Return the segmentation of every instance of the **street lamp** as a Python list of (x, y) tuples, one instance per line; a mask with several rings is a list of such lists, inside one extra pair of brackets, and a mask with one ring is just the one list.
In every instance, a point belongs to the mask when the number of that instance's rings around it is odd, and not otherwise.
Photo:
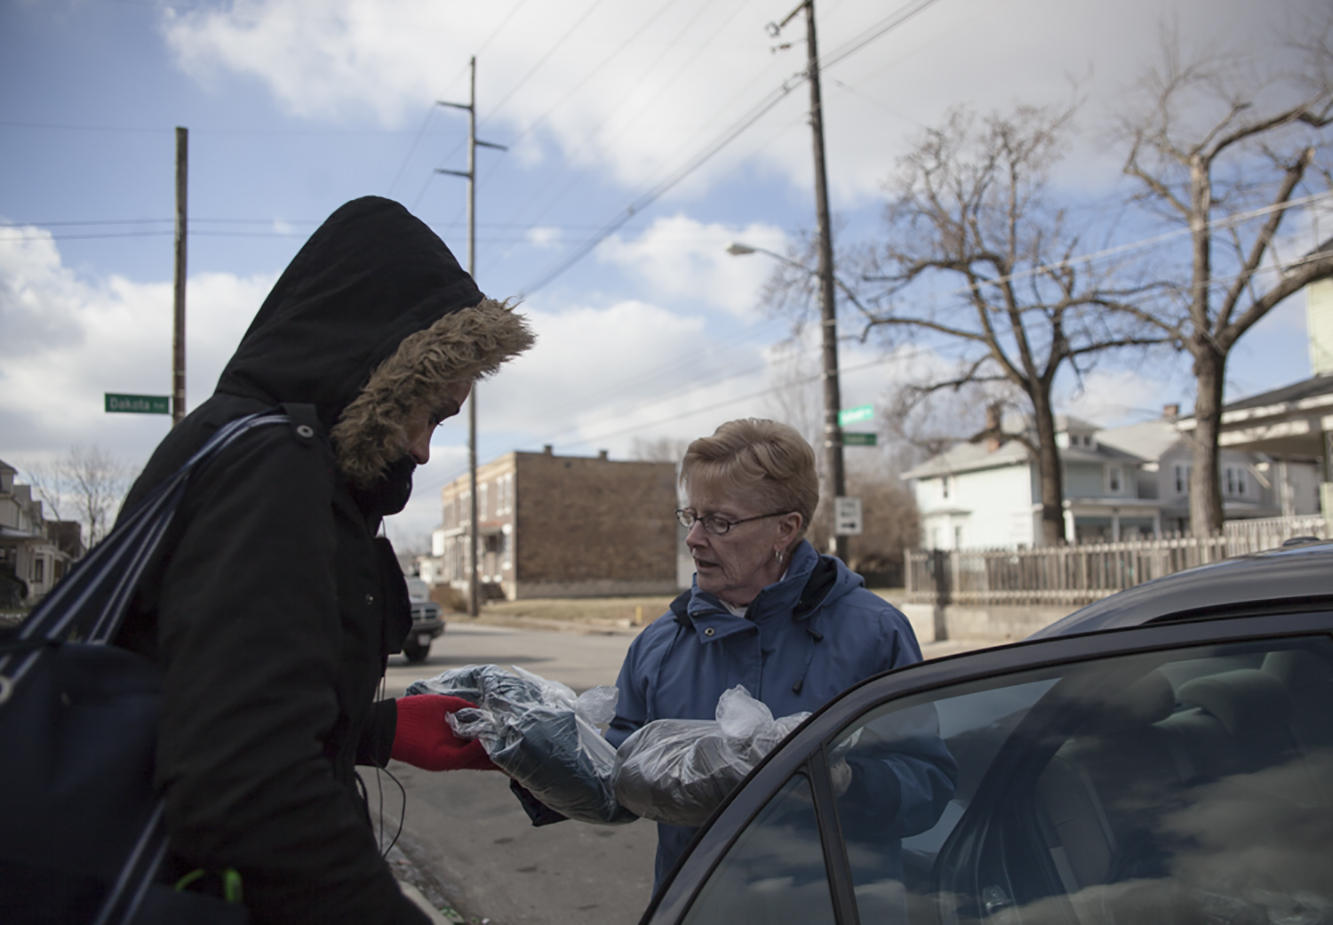
[(845, 496), (845, 475), (842, 434), (838, 419), (841, 404), (837, 349), (836, 315), (832, 293), (833, 280), (831, 272), (819, 272), (771, 250), (733, 241), (726, 249), (727, 254), (738, 256), (762, 253), (820, 280), (821, 291), (824, 421), (825, 516), (830, 529), (828, 550), (842, 560), (846, 560), (846, 538), (838, 533), (834, 508), (838, 498)]

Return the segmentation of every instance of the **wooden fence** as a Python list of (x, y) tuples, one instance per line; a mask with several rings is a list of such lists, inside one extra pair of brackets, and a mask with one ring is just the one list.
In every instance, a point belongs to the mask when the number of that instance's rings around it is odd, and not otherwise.
[(1142, 541), (1086, 544), (1026, 549), (979, 549), (908, 551), (905, 556), (905, 600), (912, 603), (997, 604), (1084, 604), (1151, 579), (1224, 558), (1279, 546), (1287, 539), (1297, 536), (1328, 536), (1327, 526), (1322, 514), (1306, 517), (1276, 518), (1228, 524), (1222, 534), (1210, 537), (1178, 536)]

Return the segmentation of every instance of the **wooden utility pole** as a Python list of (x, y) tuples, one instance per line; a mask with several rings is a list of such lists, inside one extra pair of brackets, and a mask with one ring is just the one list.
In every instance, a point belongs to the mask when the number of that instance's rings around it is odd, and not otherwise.
[(837, 499), (845, 495), (845, 475), (842, 431), (839, 423), (840, 393), (836, 315), (834, 262), (826, 174), (819, 59), (817, 45), (814, 0), (805, 0), (778, 24), (774, 33), (781, 30), (800, 10), (804, 9), (807, 28), (807, 75), (810, 87), (810, 120), (813, 138), (814, 180), (819, 245), (817, 274), (820, 292), (824, 413), (824, 470), (825, 482), (823, 502), (827, 505), (824, 515), (829, 525), (829, 551), (846, 560), (846, 537), (838, 534), (835, 512)]
[[(506, 151), (506, 146), (478, 140), (476, 134), (475, 90), (476, 86), (476, 57), (470, 58), (470, 95), (468, 104), (437, 101), (438, 105), (467, 110), (469, 129), (467, 171), (460, 171), (438, 168), (436, 172), (467, 178), (467, 271), (475, 280), (475, 165), (476, 147), (481, 146)], [(470, 530), (469, 534), (469, 591), (468, 598), (469, 614), (474, 617), (479, 615), (480, 584), (478, 575), (479, 537), (479, 513), (477, 475), (477, 385), (474, 381), (468, 405), (469, 445)]]
[(173, 426), (181, 421), (185, 415), (185, 310), (186, 286), (187, 206), (188, 150), (188, 128), (178, 126), (175, 130), (176, 146), (174, 260), (174, 303), (172, 387), (172, 420)]

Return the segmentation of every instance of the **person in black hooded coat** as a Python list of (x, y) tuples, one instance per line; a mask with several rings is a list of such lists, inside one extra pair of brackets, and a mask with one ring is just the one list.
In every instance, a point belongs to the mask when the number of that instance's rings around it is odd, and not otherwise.
[(215, 392), (164, 438), (126, 499), (126, 511), (228, 421), (253, 412), (284, 406), (293, 423), (253, 429), (195, 473), (163, 548), (168, 551), (141, 582), (117, 641), (163, 666), (163, 703), (154, 778), (165, 795), (169, 843), (167, 879), (198, 869), (210, 880), (229, 867), (240, 874), (246, 908), (254, 922), (425, 922), (425, 915), (401, 893), (376, 841), (353, 765), (385, 765), (390, 756), (435, 769), (489, 766), (477, 743), (447, 739), (448, 697), (374, 701), (390, 653), (397, 651), (411, 623), (404, 580), (387, 538), (378, 535), (383, 517), (401, 511), (410, 494), (412, 469), (429, 455), (429, 433), (441, 418), (456, 413), (471, 384), (532, 344), (524, 318), (482, 294), (439, 237), (396, 202), (367, 196), (340, 207), (309, 239), (272, 289), (220, 378)]

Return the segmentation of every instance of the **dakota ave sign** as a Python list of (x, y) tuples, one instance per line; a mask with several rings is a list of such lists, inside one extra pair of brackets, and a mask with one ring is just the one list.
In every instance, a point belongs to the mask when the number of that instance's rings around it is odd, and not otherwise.
[(169, 396), (155, 396), (111, 393), (104, 393), (105, 411), (109, 413), (133, 413), (170, 414), (170, 401)]

